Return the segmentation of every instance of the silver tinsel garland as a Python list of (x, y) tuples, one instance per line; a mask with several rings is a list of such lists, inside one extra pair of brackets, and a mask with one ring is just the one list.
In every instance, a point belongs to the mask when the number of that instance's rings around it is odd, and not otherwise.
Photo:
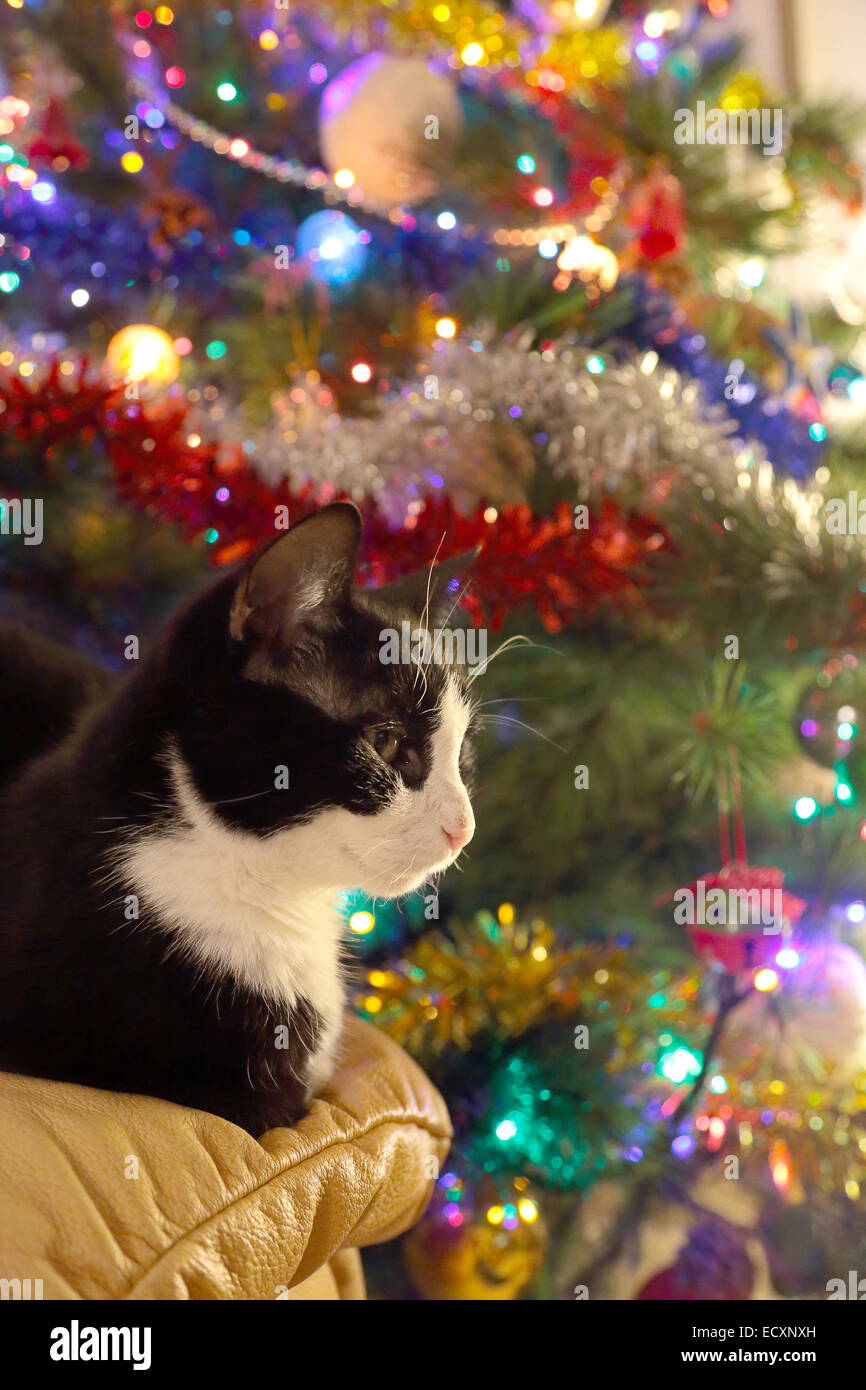
[(253, 432), (255, 465), (270, 482), (286, 475), (292, 484), (327, 482), (357, 498), (401, 494), (405, 498), (444, 485), (468, 498), (513, 501), (534, 464), (549, 468), (557, 478), (574, 480), (579, 498), (626, 483), (651, 483), (667, 472), (720, 496), (736, 494), (745, 471), (754, 475), (771, 468), (762, 446), (733, 439), (737, 427), (721, 406), (706, 403), (700, 385), (660, 362), (654, 351), (619, 361), (563, 342), (543, 352), (513, 343), (489, 345), (478, 338), (440, 345), (431, 364), (423, 364), (420, 378), (378, 404), (376, 414), (365, 418), (324, 417), (303, 430)]

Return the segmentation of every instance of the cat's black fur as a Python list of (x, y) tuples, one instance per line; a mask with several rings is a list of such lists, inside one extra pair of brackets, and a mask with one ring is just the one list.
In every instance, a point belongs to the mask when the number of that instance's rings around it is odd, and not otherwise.
[(9, 621), (0, 619), (0, 781), (0, 787), (10, 782), (27, 763), (54, 746), (70, 731), (81, 709), (109, 689), (113, 682), (111, 674), (83, 655)]
[[(361, 730), (372, 723), (398, 721), (406, 735), (396, 767), (408, 783), (424, 778), (441, 670), (429, 666), (422, 694), (409, 666), (383, 666), (378, 658), (380, 628), (409, 606), (405, 595), (355, 589), (351, 584), (358, 538), (355, 510), (338, 504), (297, 527), (316, 542), (254, 595), (250, 578), (268, 572), (255, 561), (222, 578), (178, 616), (126, 677), (111, 685), (56, 746), (36, 757), (0, 797), (0, 1069), (151, 1095), (214, 1112), (254, 1133), (296, 1121), (308, 1105), (307, 1087), (298, 1079), (320, 1024), (313, 1008), (302, 1001), (287, 1021), (274, 1005), (233, 979), (217, 978), (169, 948), (170, 939), (143, 903), (140, 920), (125, 920), (125, 887), (110, 875), (118, 845), (172, 817), (173, 793), (165, 750), (177, 748), (200, 796), (229, 825), (264, 836), (332, 804), (372, 815), (390, 795), (394, 771), (373, 772), (357, 752)], [(101, 680), (80, 670), (81, 681), (33, 704), (57, 714), (31, 738), (34, 753), (72, 721), (72, 712)], [(310, 614), (294, 598), (316, 567), (328, 577), (329, 594)], [(274, 789), (274, 767), (291, 767), (290, 789)], [(290, 1046), (274, 1049), (275, 1026), (290, 1023)], [(439, 596), (455, 568), (441, 568), (432, 592)], [(20, 745), (7, 750), (13, 768), (23, 759)], [(5, 631), (3, 666), (14, 634)], [(289, 546), (284, 536), (265, 555)]]

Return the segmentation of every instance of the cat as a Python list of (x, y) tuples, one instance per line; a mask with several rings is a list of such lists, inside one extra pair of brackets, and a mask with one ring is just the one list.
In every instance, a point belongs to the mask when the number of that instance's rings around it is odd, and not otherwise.
[(0, 795), (0, 1069), (158, 1097), (221, 1116), (257, 1136), (273, 1126), (295, 1124), (333, 1071), (344, 1009), (339, 892), (354, 889), (382, 899), (407, 894), (452, 864), (473, 835), (470, 681), (449, 665), (382, 664), (379, 633), (408, 617), (419, 624), (455, 605), (454, 584), (475, 557), (459, 557), (377, 590), (354, 585), (362, 522), (353, 504), (337, 502), (303, 519), (235, 572), (224, 575), (182, 610), (127, 677), (109, 681), (57, 745), (39, 754)]

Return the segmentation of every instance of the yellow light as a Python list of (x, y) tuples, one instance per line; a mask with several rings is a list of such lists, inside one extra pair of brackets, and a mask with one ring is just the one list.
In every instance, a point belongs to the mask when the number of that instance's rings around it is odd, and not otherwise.
[(856, 1179), (848, 1179), (845, 1183), (845, 1191), (846, 1195), (850, 1200), (855, 1201), (859, 1199), (860, 1193), (860, 1185)]
[(483, 513), (483, 518), (486, 523), (491, 524), (497, 520), (498, 512), (496, 508), (492, 506), (488, 506)]
[(21, 376), (28, 377), (35, 371), (35, 363), (29, 361), (25, 361), (20, 365), (19, 370)]
[(599, 8), (599, 0), (574, 0), (574, 13), (578, 19), (586, 21), (592, 20), (596, 15)]
[(444, 317), (436, 322), (436, 332), (439, 337), (445, 339), (451, 339), (455, 336), (457, 329), (456, 323), (452, 318)]
[(382, 1002), (377, 996), (371, 996), (364, 1001), (364, 1007), (367, 1012), (375, 1014), (381, 1010), (382, 1006)]
[(357, 382), (362, 384), (367, 383), (371, 380), (373, 375), (371, 367), (366, 362), (357, 362), (352, 366), (351, 371), (352, 378)]
[(506, 926), (510, 925), (514, 922), (515, 912), (513, 905), (509, 903), (502, 903), (497, 910), (497, 916), (500, 924)]
[(144, 164), (142, 157), (136, 152), (126, 152), (121, 159), (121, 164), (124, 170), (132, 174), (140, 172)]
[(567, 242), (557, 260), (557, 266), (561, 270), (596, 280), (601, 289), (610, 289), (615, 285), (619, 272), (619, 264), (616, 256), (609, 248), (599, 245), (587, 236), (578, 236)]
[(657, 38), (661, 37), (667, 27), (666, 20), (666, 15), (660, 11), (651, 11), (646, 17), (644, 24), (644, 31), (649, 38)]
[(756, 974), (754, 981), (754, 985), (756, 989), (762, 992), (767, 992), (773, 989), (778, 983), (778, 977), (775, 971), (768, 969), (763, 969)]
[(375, 925), (375, 918), (371, 912), (364, 910), (353, 912), (349, 920), (349, 929), (356, 934), (361, 935), (367, 934), (372, 931)]
[(772, 1175), (774, 1183), (780, 1190), (784, 1190), (789, 1186), (790, 1180), (790, 1169), (788, 1163), (783, 1159), (776, 1159), (772, 1164)]
[(547, 949), (541, 945), (537, 945), (531, 950), (531, 955), (534, 960), (541, 962), (547, 959), (548, 955)]
[(504, 1209), (500, 1206), (492, 1206), (487, 1211), (486, 1216), (488, 1223), (492, 1225), (500, 1225), (504, 1218)]
[(275, 92), (270, 92), (266, 98), (266, 104), (270, 110), (281, 110), (285, 108), (286, 104), (286, 100), (283, 95)]
[(352, 171), (346, 168), (340, 168), (334, 175), (334, 181), (337, 186), (341, 188), (347, 188), (352, 186), (355, 182), (355, 177)]
[(603, 985), (607, 983), (609, 979), (609, 972), (604, 969), (599, 969), (595, 974), (594, 978), (596, 982)]
[(479, 43), (473, 42), (466, 47), (461, 53), (461, 58), (464, 63), (469, 66), (477, 65), (484, 58), (484, 49)]
[(23, 0), (7, 0), (8, 5), (13, 8), (23, 8)]
[(0, 365), (8, 366), (12, 364), (14, 360), (14, 354), (7, 350), (0, 354)]
[(538, 1210), (536, 1204), (529, 1199), (524, 1198), (518, 1204), (518, 1211), (522, 1220), (528, 1223), (534, 1222), (538, 1217)]
[(157, 7), (154, 13), (157, 22), (163, 25), (169, 25), (173, 22), (174, 16), (172, 9), (168, 6), (161, 5)]
[(445, 23), (450, 17), (451, 12), (449, 8), (446, 4), (437, 4), (432, 11), (432, 16), (438, 23)]
[(109, 342), (106, 355), (106, 365), (111, 375), (133, 382), (147, 381), (150, 385), (168, 385), (177, 378), (180, 368), (180, 360), (169, 334), (156, 326), (139, 324), (128, 326), (116, 334)]
[(259, 43), (263, 50), (272, 50), (278, 46), (279, 42), (279, 37), (276, 32), (270, 29), (266, 29), (259, 35)]

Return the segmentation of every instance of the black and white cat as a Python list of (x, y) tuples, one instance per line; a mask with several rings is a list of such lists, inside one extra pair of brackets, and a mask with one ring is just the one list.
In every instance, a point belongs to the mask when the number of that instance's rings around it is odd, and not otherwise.
[(379, 590), (353, 586), (360, 535), (358, 510), (341, 502), (309, 516), (234, 574), (221, 578), (177, 617), (134, 671), (93, 704), (63, 741), (31, 762), (0, 798), (0, 1068), (163, 1098), (221, 1115), (255, 1134), (298, 1119), (333, 1067), (344, 1005), (337, 895), (352, 887), (383, 898), (407, 893), (452, 864), (475, 830), (468, 790), (470, 701), (462, 674), (446, 665), (382, 664), (380, 630), (410, 616), (415, 625), (454, 600), (447, 587), (472, 559), (465, 556)]

